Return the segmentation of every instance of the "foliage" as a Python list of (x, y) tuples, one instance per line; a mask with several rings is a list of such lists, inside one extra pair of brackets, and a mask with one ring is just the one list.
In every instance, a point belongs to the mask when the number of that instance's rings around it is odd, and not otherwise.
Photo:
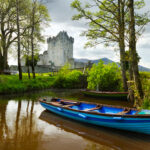
[(106, 65), (102, 62), (104, 61), (100, 61), (97, 65), (95, 64), (94, 64), (89, 72), (89, 75), (87, 79), (88, 83), (88, 88), (94, 90), (96, 90), (98, 87), (98, 90), (103, 91), (117, 91), (121, 90), (121, 79), (120, 70), (116, 64), (114, 63)]
[(82, 88), (86, 86), (86, 78), (81, 71), (77, 70), (69, 70), (69, 64), (66, 65), (61, 69), (56, 77), (54, 82), (53, 87), (58, 88)]
[(145, 97), (142, 105), (142, 109), (150, 109), (150, 95), (149, 97)]
[(142, 103), (141, 107), (144, 109), (150, 109), (150, 72), (140, 72), (140, 75), (143, 88), (144, 96), (144, 101), (143, 99)]
[[(28, 56), (25, 56), (25, 65), (28, 66), (32, 66), (32, 57), (30, 56), (26, 57)], [(34, 66), (36, 66), (39, 59), (39, 57), (37, 53), (35, 56), (34, 54)]]
[[(23, 50), (32, 52), (31, 51), (31, 46), (28, 46), (27, 43), (31, 44), (32, 43), (34, 44), (35, 49), (39, 48), (39, 43), (44, 41), (44, 39), (42, 35), (42, 29), (43, 25), (47, 25), (50, 20), (48, 10), (42, 1), (34, 0), (0, 0), (0, 70), (2, 71), (6, 69), (8, 69), (8, 53), (10, 52), (10, 48), (12, 49), (13, 53), (13, 55), (18, 53), (13, 52), (17, 49), (15, 48), (17, 41), (17, 25), (21, 26), (20, 27), (20, 36), (18, 36), (21, 41), (17, 43), (21, 43), (21, 52), (24, 53)], [(30, 39), (31, 37), (31, 30), (34, 25), (35, 29), (33, 33), (34, 42), (30, 42), (32, 41)], [(37, 7), (34, 10), (34, 24), (30, 23), (33, 21), (33, 7)], [(15, 21), (18, 20), (17, 22)]]
[[(71, 19), (76, 20), (84, 19), (88, 21), (88, 23), (87, 21), (89, 27), (87, 31), (84, 32), (80, 35), (86, 36), (88, 40), (88, 41), (85, 46), (86, 47), (92, 47), (98, 44), (103, 43), (107, 46), (111, 43), (113, 44), (120, 41), (119, 34), (119, 24), (118, 20), (119, 16), (119, 10), (121, 14), (121, 8), (119, 8), (118, 0), (107, 0), (109, 1), (103, 0), (92, 0), (88, 2), (82, 2), (79, 0), (75, 0), (71, 3), (71, 7), (77, 10), (78, 14), (74, 15)], [(149, 12), (146, 12), (142, 14), (136, 13), (135, 15), (136, 21), (135, 19), (136, 29), (136, 34), (138, 38), (142, 33), (143, 33), (145, 25), (150, 22), (149, 17)], [(122, 1), (120, 0), (120, 5), (122, 5), (124, 11), (124, 15), (125, 19), (124, 18), (125, 24), (125, 37), (127, 44), (128, 42), (129, 30), (129, 26), (130, 18), (129, 20), (128, 1), (126, 0)], [(139, 10), (145, 6), (144, 0), (136, 0), (134, 4), (135, 9)]]
[[(125, 60), (125, 51), (128, 46), (130, 51), (133, 50), (130, 54), (131, 58), (130, 57), (130, 61), (136, 60), (133, 64), (132, 68), (137, 68), (137, 58), (138, 60), (136, 53), (137, 53), (135, 48), (132, 47), (134, 43), (136, 47), (136, 43), (134, 40), (139, 38), (143, 32), (144, 30), (145, 25), (149, 23), (150, 22), (149, 17), (149, 12), (144, 13), (142, 14), (134, 13), (132, 16), (135, 16), (134, 22), (133, 19), (131, 20), (131, 13), (129, 12), (135, 12), (133, 11), (129, 11), (131, 5), (129, 5), (131, 1), (125, 0), (93, 0), (86, 2), (81, 2), (81, 0), (75, 0), (71, 3), (71, 7), (77, 10), (77, 14), (72, 17), (73, 20), (79, 20), (84, 19), (88, 25), (88, 29), (82, 33), (82, 36), (86, 36), (88, 40), (88, 41), (85, 45), (85, 47), (92, 47), (102, 43), (106, 46), (107, 46), (111, 45), (116, 47), (116, 43), (118, 45), (120, 52), (120, 59), (123, 83), (123, 87), (126, 92), (127, 88), (127, 84), (126, 71), (127, 64)], [(141, 97), (142, 97), (142, 89), (140, 85), (140, 81), (139, 79), (138, 72), (134, 71), (139, 69), (133, 69), (133, 73), (135, 77), (135, 83)], [(144, 7), (144, 0), (136, 0), (133, 7), (136, 9), (140, 9)], [(135, 31), (131, 36), (131, 31)], [(136, 34), (136, 38), (132, 36)], [(130, 30), (134, 28), (135, 26), (135, 30)], [(131, 23), (135, 23), (133, 24), (131, 26)]]
[(58, 75), (59, 76), (63, 76), (67, 75), (70, 71), (70, 65), (71, 64), (67, 63), (59, 70)]
[(27, 74), (23, 74), (23, 80), (21, 81), (18, 80), (18, 75), (0, 75), (0, 94), (5, 94), (20, 93), (29, 91), (34, 90), (39, 90), (51, 88), (54, 81), (54, 79), (55, 77), (46, 76), (42, 76), (38, 74), (37, 73), (37, 78), (35, 79), (30, 79), (29, 81)]

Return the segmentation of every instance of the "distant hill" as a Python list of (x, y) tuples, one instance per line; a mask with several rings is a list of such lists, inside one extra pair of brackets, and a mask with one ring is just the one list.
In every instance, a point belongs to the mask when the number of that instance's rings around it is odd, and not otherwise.
[[(91, 61), (91, 62), (96, 64), (101, 60), (105, 63), (103, 64), (113, 63), (117, 63), (119, 66), (119, 63), (117, 62), (115, 62), (107, 58), (98, 59), (96, 60), (82, 59), (77, 59), (75, 58), (76, 63), (77, 62), (81, 62), (86, 63), (89, 61)], [(144, 67), (140, 65), (139, 66), (139, 70), (142, 71), (150, 72), (150, 68)]]

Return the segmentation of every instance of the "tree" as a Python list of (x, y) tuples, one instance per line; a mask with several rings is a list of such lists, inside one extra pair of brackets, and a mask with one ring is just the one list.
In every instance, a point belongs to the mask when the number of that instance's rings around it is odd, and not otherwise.
[(130, 13), (130, 31), (129, 44), (129, 48), (130, 54), (131, 54), (129, 59), (131, 64), (134, 76), (135, 84), (136, 88), (138, 91), (138, 93), (141, 99), (143, 98), (143, 93), (142, 86), (139, 73), (138, 66), (138, 55), (136, 49), (136, 40), (135, 25), (135, 20), (134, 5), (134, 0), (129, 0), (129, 4), (128, 5)]
[[(78, 0), (74, 0), (71, 5), (74, 8), (80, 13), (78, 14), (73, 16), (73, 20), (78, 20), (83, 18), (89, 21), (88, 23), (89, 27), (90, 28), (81, 35), (83, 35), (87, 37), (89, 41), (86, 44), (86, 46), (94, 46), (103, 42), (107, 47), (111, 42), (113, 45), (117, 43), (119, 47), (120, 53), (120, 59), (124, 89), (125, 90), (127, 90), (127, 82), (126, 74), (125, 69), (126, 71), (125, 54), (125, 49), (128, 44), (128, 39), (129, 27), (128, 29), (129, 23), (129, 14), (127, 4), (128, 0), (107, 0), (109, 1), (103, 0), (104, 1), (96, 0), (92, 0), (92, 4), (87, 3), (83, 6), (81, 2)], [(136, 22), (137, 28), (138, 29), (136, 33), (139, 35), (142, 33), (144, 25), (148, 22), (147, 17), (147, 15), (143, 16), (138, 14), (137, 17), (144, 21), (137, 22), (139, 21)], [(140, 6), (143, 1), (144, 0), (138, 0), (136, 4), (137, 8), (141, 8)]]
[(28, 77), (30, 80), (30, 67), (29, 63), (26, 62), (29, 62), (30, 52), (31, 54), (30, 49), (30, 32), (29, 34), (30, 30), (29, 28), (26, 32), (25, 37), (24, 35), (21, 41), (21, 43), (23, 50), (23, 52), (22, 52), (24, 56), (26, 65), (27, 67)]
[[(25, 56), (26, 61), (25, 59), (25, 65), (28, 66), (32, 67), (32, 56), (28, 57), (30, 56), (26, 57), (28, 56)], [(35, 54), (34, 57), (34, 66), (36, 66), (39, 59), (39, 58), (38, 54)]]
[(120, 76), (121, 78), (120, 74), (120, 70), (116, 64), (114, 63), (106, 65), (105, 65), (103, 61), (101, 61), (97, 64), (98, 65), (94, 64), (89, 72), (89, 75), (87, 79), (88, 83), (88, 88), (93, 90), (108, 91), (116, 91), (121, 89), (120, 86), (121, 88)]
[(33, 0), (31, 10), (32, 10), (31, 13), (30, 23), (31, 23), (31, 48), (32, 64), (32, 68), (33, 78), (35, 78), (35, 74), (34, 61), (34, 43), (36, 39), (41, 40), (41, 35), (39, 31), (40, 31), (40, 26), (44, 24), (44, 25), (47, 24), (48, 21), (50, 21), (50, 17), (49, 17), (47, 8), (42, 4), (42, 1), (38, 2), (37, 0)]
[[(47, 8), (40, 2), (36, 0), (25, 0), (0, 0), (0, 71), (5, 71), (3, 70), (8, 69), (8, 54), (10, 47), (14, 50), (14, 46), (15, 44), (15, 47), (17, 42), (18, 52), (18, 69), (21, 71), (20, 57), (22, 52), (22, 47), (23, 46), (18, 43), (23, 43), (22, 41), (25, 37), (27, 38), (27, 32), (25, 31), (29, 31), (30, 36), (28, 36), (31, 40), (30, 39), (30, 44), (33, 50), (34, 50), (34, 46), (37, 41), (43, 41), (43, 38), (41, 34), (41, 29), (43, 25), (44, 23), (44, 25), (49, 21), (50, 21)], [(33, 7), (36, 2), (36, 8), (33, 12)], [(33, 53), (32, 55), (34, 55), (34, 51)], [(34, 21), (34, 26), (33, 24)]]
[(18, 51), (18, 64), (19, 76), (19, 80), (22, 80), (22, 75), (21, 62), (20, 58), (21, 54), (20, 55), (21, 51), (21, 47), (20, 34), (20, 20), (19, 22), (20, 14), (20, 4), (19, 0), (16, 0), (16, 17), (17, 31), (17, 42), (18, 48), (17, 53)]
[(17, 39), (17, 36), (13, 34), (16, 32), (16, 21), (15, 17), (14, 17), (16, 13), (15, 0), (0, 0), (0, 71), (4, 71), (4, 70), (9, 68), (8, 65), (8, 50), (13, 42)]

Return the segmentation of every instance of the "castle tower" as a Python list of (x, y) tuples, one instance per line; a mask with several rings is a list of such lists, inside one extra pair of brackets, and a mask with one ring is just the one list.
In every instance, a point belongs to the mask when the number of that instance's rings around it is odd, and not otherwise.
[(69, 60), (73, 58), (73, 48), (74, 38), (68, 36), (67, 32), (63, 31), (62, 32), (58, 32), (60, 33), (55, 37), (49, 38), (47, 39), (48, 47), (48, 60), (52, 62), (56, 66), (64, 66), (68, 61), (69, 63)]

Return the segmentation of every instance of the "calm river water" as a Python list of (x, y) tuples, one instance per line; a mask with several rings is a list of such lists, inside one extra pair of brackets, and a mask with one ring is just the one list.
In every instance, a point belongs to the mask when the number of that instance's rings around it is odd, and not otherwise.
[(64, 118), (49, 112), (40, 106), (38, 99), (41, 97), (54, 97), (54, 96), (71, 99), (93, 101), (99, 103), (104, 103), (116, 105), (123, 105), (133, 106), (127, 102), (114, 101), (103, 100), (99, 100), (85, 97), (77, 91), (73, 90), (60, 91), (51, 91), (37, 92), (29, 94), (14, 96), (0, 97), (0, 150), (150, 150), (150, 136), (143, 135), (134, 133), (130, 133), (125, 131), (118, 131), (118, 130), (99, 127), (83, 124), (75, 121)]

